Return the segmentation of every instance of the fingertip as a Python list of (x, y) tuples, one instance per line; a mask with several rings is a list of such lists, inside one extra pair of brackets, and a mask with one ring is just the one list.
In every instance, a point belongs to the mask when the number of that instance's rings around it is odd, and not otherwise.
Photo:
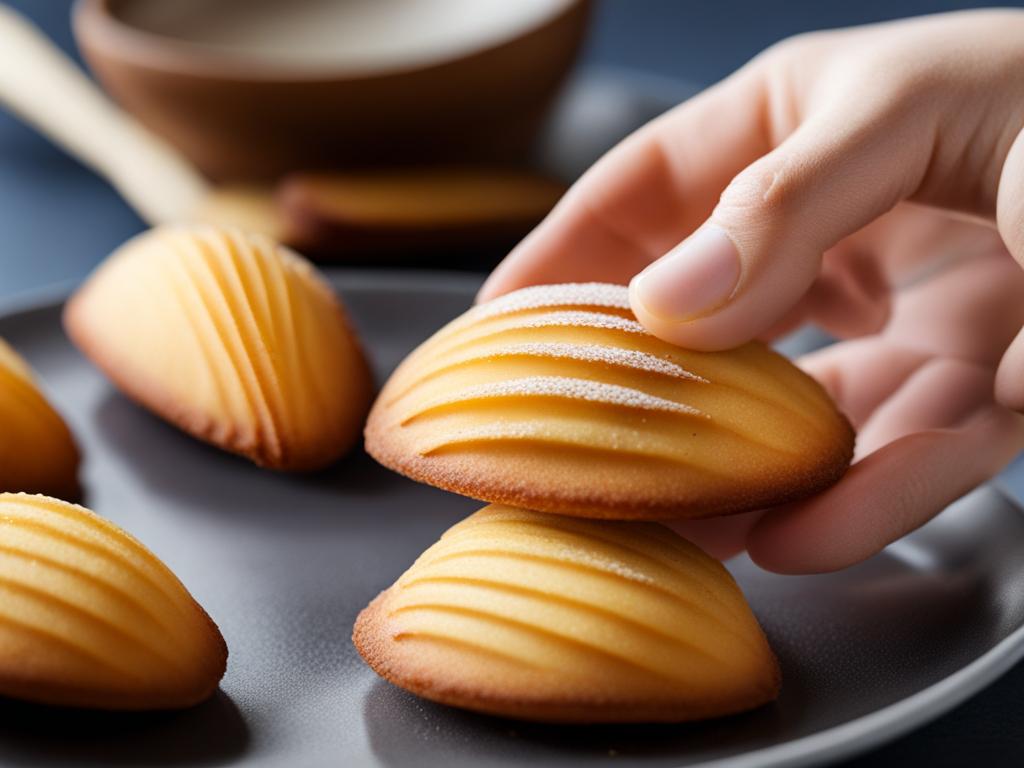
[(761, 515), (761, 511), (752, 512), (707, 519), (667, 521), (665, 525), (687, 540), (699, 547), (706, 553), (717, 559), (724, 561), (739, 554), (744, 550), (747, 533)]
[(803, 509), (801, 503), (768, 511), (749, 531), (745, 542), (747, 553), (755, 564), (767, 571), (787, 575), (803, 575), (832, 572), (853, 564), (836, 552), (831, 550), (827, 543), (823, 546), (813, 521), (813, 512)]
[(637, 277), (631, 281), (629, 289), (631, 308), (640, 323), (652, 334), (663, 340), (681, 347), (698, 351), (718, 351), (730, 349), (741, 345), (756, 337), (760, 329), (756, 323), (748, 323), (745, 317), (734, 314), (727, 316), (715, 316), (689, 320), (666, 319), (651, 311), (644, 302)]
[(477, 293), (474, 299), (475, 304), (482, 303), (498, 297), (508, 291), (504, 287), (506, 280), (502, 270), (506, 260), (503, 260), (486, 278)]

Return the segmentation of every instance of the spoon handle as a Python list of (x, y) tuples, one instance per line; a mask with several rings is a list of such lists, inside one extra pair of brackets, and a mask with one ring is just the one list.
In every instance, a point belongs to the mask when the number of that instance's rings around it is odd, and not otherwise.
[(0, 102), (110, 182), (133, 208), (150, 224), (189, 220), (209, 193), (208, 184), (178, 151), (125, 114), (61, 51), (26, 19), (6, 5), (0, 4)]

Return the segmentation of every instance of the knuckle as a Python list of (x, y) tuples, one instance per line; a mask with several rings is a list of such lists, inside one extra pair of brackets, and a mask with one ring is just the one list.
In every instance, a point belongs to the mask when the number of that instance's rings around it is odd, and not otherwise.
[(730, 218), (738, 216), (763, 220), (775, 219), (793, 207), (801, 191), (801, 174), (796, 163), (790, 159), (782, 160), (770, 155), (754, 163), (734, 178), (722, 193), (715, 214)]

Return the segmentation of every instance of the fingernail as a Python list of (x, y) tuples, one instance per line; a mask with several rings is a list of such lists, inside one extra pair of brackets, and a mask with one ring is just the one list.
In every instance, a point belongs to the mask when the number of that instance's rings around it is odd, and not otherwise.
[(724, 303), (733, 293), (740, 277), (740, 263), (738, 251), (726, 232), (716, 225), (710, 224), (705, 226), (642, 272), (633, 279), (633, 296), (652, 315), (663, 320), (679, 322), (707, 313)]

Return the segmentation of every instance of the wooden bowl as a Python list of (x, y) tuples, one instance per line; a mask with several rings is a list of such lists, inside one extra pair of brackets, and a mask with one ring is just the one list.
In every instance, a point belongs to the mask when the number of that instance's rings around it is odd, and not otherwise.
[(528, 155), (550, 103), (579, 51), (588, 18), (589, 0), (431, 0), (431, 4), (386, 0), (217, 0), (78, 0), (74, 15), (75, 34), (86, 59), (108, 91), (142, 122), (180, 148), (206, 175), (217, 180), (267, 180), (297, 170), (434, 163), (518, 163)]

